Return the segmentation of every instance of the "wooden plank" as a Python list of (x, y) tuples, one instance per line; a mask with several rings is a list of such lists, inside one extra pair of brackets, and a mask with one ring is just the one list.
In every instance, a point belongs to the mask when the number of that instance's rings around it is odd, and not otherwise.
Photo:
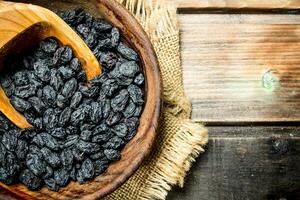
[(204, 14), (180, 14), (182, 61), (186, 94), (191, 98), (193, 105), (193, 119), (198, 121), (211, 122), (266, 122), (299, 121), (300, 115), (300, 15), (282, 15), (274, 14), (270, 15)]
[(187, 178), (183, 189), (177, 188), (171, 192), (167, 199), (170, 200), (196, 200), (201, 199), (208, 200), (231, 199), (229, 200), (252, 199), (300, 199), (300, 169), (299, 165), (300, 161), (300, 127), (209, 127), (210, 138), (207, 150), (195, 163)]
[[(206, 0), (165, 0), (177, 6), (179, 9), (192, 10), (190, 9), (195, 10), (199, 9), (203, 10), (212, 9), (299, 9), (300, 7), (300, 1), (298, 0), (264, 0), (266, 1), (258, 0)], [(153, 0), (154, 2), (159, 0)]]

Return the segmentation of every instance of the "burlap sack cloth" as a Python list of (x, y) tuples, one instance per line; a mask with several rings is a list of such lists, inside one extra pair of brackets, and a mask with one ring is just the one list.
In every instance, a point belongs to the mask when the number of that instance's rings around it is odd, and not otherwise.
[(184, 178), (186, 173), (190, 168), (191, 164), (194, 160), (203, 150), (203, 146), (207, 143), (208, 137), (207, 130), (201, 125), (194, 123), (190, 120), (191, 112), (191, 103), (184, 93), (180, 58), (179, 27), (175, 8), (164, 3), (160, 0), (154, 5), (149, 0), (117, 0), (125, 6), (129, 11), (133, 13), (140, 22), (149, 36), (157, 54), (160, 66), (163, 83), (163, 103), (162, 118), (157, 138), (152, 151), (149, 156), (138, 170), (126, 183), (113, 193), (104, 199), (108, 200), (165, 199), (169, 190), (174, 185), (183, 186)]

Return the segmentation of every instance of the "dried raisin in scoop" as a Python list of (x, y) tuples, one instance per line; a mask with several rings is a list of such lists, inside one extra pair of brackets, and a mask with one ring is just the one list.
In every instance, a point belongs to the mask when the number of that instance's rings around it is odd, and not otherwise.
[[(83, 65), (82, 66), (86, 73), (88, 81), (101, 73), (101, 69), (97, 60), (91, 51), (81, 38), (61, 19), (54, 13), (49, 10), (42, 7), (22, 3), (0, 2), (0, 27), (9, 27), (10, 31), (2, 31), (0, 35), (0, 67), (5, 67), (4, 64), (6, 57), (15, 51), (23, 50), (27, 48), (42, 39), (50, 36), (58, 38), (60, 42), (73, 48), (76, 55), (80, 60)], [(27, 103), (17, 98), (13, 107), (0, 86), (0, 111), (10, 119), (16, 125), (21, 128), (26, 128), (31, 127), (30, 123), (14, 108), (17, 104), (20, 110), (28, 109)], [(66, 46), (55, 52), (55, 56), (53, 60), (53, 64), (63, 64), (72, 58), (71, 49)], [(50, 79), (50, 71), (48, 71), (43, 62), (36, 63), (37, 76), (44, 82), (48, 82)], [(50, 53), (54, 53), (56, 46), (56, 42), (41, 42), (42, 50), (35, 52), (37, 56), (43, 55), (43, 52)], [(30, 92), (21, 87), (16, 87), (15, 90), (18, 91), (17, 97), (31, 96), (35, 91), (31, 88)], [(15, 82), (22, 86), (27, 81), (21, 73), (15, 75)], [(64, 71), (66, 75), (71, 76), (68, 72)], [(6, 87), (12, 86), (7, 82)], [(14, 90), (14, 88), (9, 88), (9, 90)]]

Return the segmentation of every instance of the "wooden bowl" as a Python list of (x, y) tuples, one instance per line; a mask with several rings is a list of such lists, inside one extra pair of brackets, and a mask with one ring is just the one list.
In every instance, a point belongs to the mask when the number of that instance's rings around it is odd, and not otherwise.
[(115, 190), (125, 182), (138, 168), (150, 151), (156, 135), (161, 105), (161, 83), (159, 67), (156, 55), (150, 42), (146, 34), (140, 25), (135, 19), (124, 7), (112, 0), (95, 0), (91, 2), (83, 0), (68, 1), (52, 0), (35, 0), (37, 1), (29, 1), (34, 4), (40, 5), (55, 11), (58, 10), (71, 9), (75, 7), (82, 7), (97, 17), (102, 16), (119, 28), (124, 38), (138, 53), (140, 57), (141, 63), (145, 76), (145, 91), (146, 103), (140, 120), (140, 124), (136, 135), (124, 148), (121, 153), (121, 159), (113, 163), (108, 167), (107, 171), (94, 179), (82, 185), (76, 182), (71, 182), (67, 187), (63, 188), (58, 192), (53, 192), (44, 187), (38, 191), (31, 191), (21, 184), (17, 184), (9, 186), (2, 184), (0, 186), (6, 190), (24, 199), (62, 199), (66, 200), (70, 199), (98, 199), (105, 196)]

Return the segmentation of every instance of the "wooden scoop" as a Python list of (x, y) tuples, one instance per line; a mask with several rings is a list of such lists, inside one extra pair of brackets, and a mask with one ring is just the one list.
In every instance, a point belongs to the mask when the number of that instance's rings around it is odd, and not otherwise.
[[(60, 18), (54, 13), (49, 10), (42, 7), (29, 4), (7, 2), (1, 1), (0, 4), (0, 69), (4, 69), (4, 60), (6, 56), (12, 53), (22, 52), (27, 48), (37, 43), (43, 39), (49, 37), (55, 37), (64, 45), (68, 45), (73, 49), (74, 53), (80, 60), (83, 68), (85, 70), (88, 80), (90, 80), (101, 73), (101, 68), (97, 60), (89, 48), (75, 32)], [(32, 127), (20, 113), (14, 109), (0, 85), (0, 111), (17, 126), (20, 128), (27, 128)]]

